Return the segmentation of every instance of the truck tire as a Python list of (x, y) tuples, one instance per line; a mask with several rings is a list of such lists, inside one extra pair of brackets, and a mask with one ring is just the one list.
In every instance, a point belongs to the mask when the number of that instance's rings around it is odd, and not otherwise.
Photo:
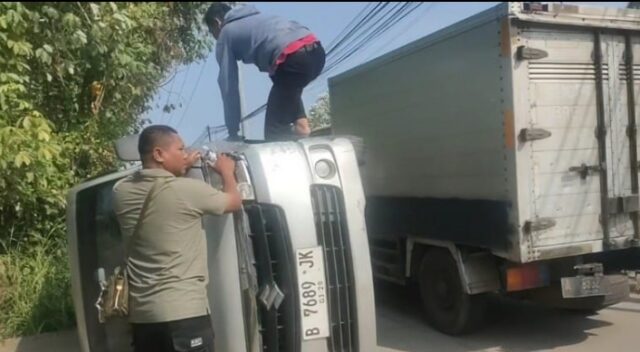
[(425, 253), (421, 262), (419, 274), (419, 282), (420, 294), (424, 312), (427, 320), (438, 331), (451, 335), (459, 335), (472, 332), (478, 328), (484, 320), (487, 304), (486, 295), (470, 295), (464, 292), (456, 263), (448, 251), (440, 249), (432, 249)]

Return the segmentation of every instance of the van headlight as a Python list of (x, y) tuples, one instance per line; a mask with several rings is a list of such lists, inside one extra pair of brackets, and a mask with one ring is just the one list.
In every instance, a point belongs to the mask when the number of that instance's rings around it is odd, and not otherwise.
[(243, 200), (255, 200), (255, 192), (253, 187), (248, 169), (248, 165), (244, 157), (236, 159), (236, 167), (235, 174), (237, 182), (237, 188)]
[(321, 159), (315, 163), (315, 171), (318, 176), (324, 179), (329, 179), (335, 176), (336, 172), (336, 168), (335, 164), (331, 161), (326, 159)]
[(243, 200), (255, 200), (255, 196), (253, 191), (253, 187), (248, 183), (244, 182), (240, 183), (238, 183), (237, 188)]

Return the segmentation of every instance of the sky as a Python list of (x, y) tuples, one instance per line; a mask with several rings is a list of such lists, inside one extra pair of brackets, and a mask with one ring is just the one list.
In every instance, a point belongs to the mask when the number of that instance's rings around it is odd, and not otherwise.
[[(209, 55), (206, 60), (179, 67), (174, 78), (158, 91), (154, 99), (153, 108), (144, 117), (150, 119), (153, 124), (167, 124), (177, 129), (188, 146), (202, 134), (207, 126), (216, 127), (224, 124), (223, 107), (220, 92), (217, 84), (218, 70), (214, 50)], [(437, 2), (425, 3), (410, 15), (341, 65), (328, 76), (331, 77), (441, 29), (496, 5), (498, 2)], [(322, 42), (326, 49), (328, 45), (367, 4), (366, 2), (261, 2), (253, 3), (260, 12), (281, 16), (298, 22), (309, 28)], [(239, 63), (242, 81), (240, 87), (243, 97), (243, 109), (245, 115), (266, 103), (271, 84), (267, 74), (260, 72), (254, 65)], [(303, 92), (303, 99), (307, 112), (318, 97), (327, 91), (327, 77), (322, 77), (311, 83)], [(244, 135), (250, 139), (263, 139), (264, 112), (244, 124)], [(587, 4), (591, 6), (614, 7), (626, 7), (628, 2), (595, 2), (591, 3), (565, 2), (571, 4)], [(170, 113), (164, 113), (161, 108), (167, 103), (176, 105), (176, 109)]]

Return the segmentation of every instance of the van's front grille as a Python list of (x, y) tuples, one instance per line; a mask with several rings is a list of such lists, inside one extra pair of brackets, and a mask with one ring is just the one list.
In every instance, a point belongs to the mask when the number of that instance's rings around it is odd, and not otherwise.
[(275, 306), (267, 307), (262, 303), (258, 303), (262, 340), (262, 352), (293, 352), (299, 350), (299, 328), (300, 324), (296, 312), (297, 303), (295, 269), (285, 217), (281, 209), (272, 205), (261, 204), (244, 207), (249, 219), (250, 229), (257, 270), (259, 295), (269, 286), (273, 287), (274, 282), (284, 295), (282, 303), (276, 308)]
[(329, 341), (330, 352), (353, 352), (358, 351), (357, 338), (357, 330), (356, 299), (354, 287), (353, 267), (347, 222), (344, 201), (341, 190), (335, 186), (313, 185), (311, 189), (312, 202), (317, 233), (319, 243), (323, 246), (325, 253), (325, 266), (329, 291), (329, 316), (331, 327), (331, 333)]

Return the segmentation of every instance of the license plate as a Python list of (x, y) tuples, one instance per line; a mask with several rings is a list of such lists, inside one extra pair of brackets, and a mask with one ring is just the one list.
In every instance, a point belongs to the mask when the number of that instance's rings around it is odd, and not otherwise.
[(304, 340), (308, 340), (329, 337), (329, 331), (327, 301), (327, 290), (325, 282), (324, 257), (322, 247), (314, 247), (312, 248), (300, 249), (296, 251), (296, 257), (298, 280), (298, 285), (302, 330), (302, 336)]
[(601, 276), (589, 276), (583, 277), (579, 276), (577, 277), (567, 277), (561, 279), (563, 298), (575, 298), (607, 295), (607, 281)]

